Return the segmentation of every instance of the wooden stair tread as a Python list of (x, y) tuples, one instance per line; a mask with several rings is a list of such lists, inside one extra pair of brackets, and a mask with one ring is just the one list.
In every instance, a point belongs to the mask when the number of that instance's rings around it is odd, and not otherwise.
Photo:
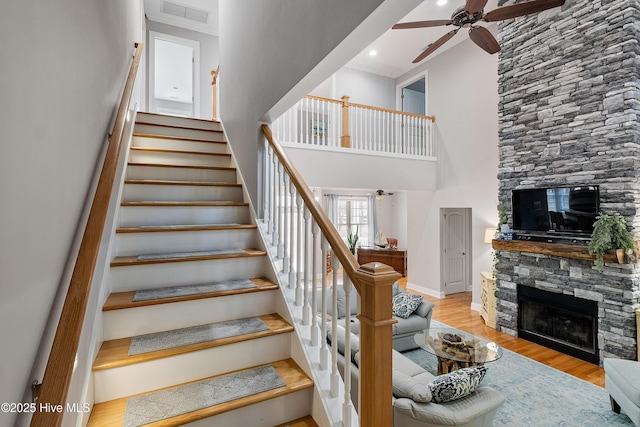
[(262, 331), (192, 344), (145, 353), (133, 355), (129, 355), (128, 353), (131, 342), (131, 337), (106, 341), (104, 341), (94, 362), (93, 369), (94, 371), (114, 368), (166, 357), (235, 343), (293, 331), (293, 327), (280, 316), (275, 313), (258, 316), (266, 325), (269, 329)]
[(128, 166), (145, 167), (173, 168), (193, 169), (204, 170), (234, 171), (238, 170), (234, 167), (211, 166), (189, 165), (163, 164), (152, 163), (136, 162), (129, 162)]
[(315, 422), (311, 416), (307, 416), (294, 420), (285, 423), (274, 427), (319, 427), (317, 423)]
[(193, 206), (210, 207), (230, 207), (238, 206), (242, 207), (249, 206), (248, 202), (222, 201), (126, 201), (121, 203), (121, 206), (136, 206), (159, 207)]
[(263, 256), (267, 255), (265, 251), (254, 249), (241, 249), (243, 253), (215, 254), (192, 255), (184, 256), (177, 256), (171, 257), (139, 260), (138, 255), (128, 256), (119, 256), (114, 258), (110, 265), (113, 267), (163, 263), (198, 261), (204, 260), (225, 259), (250, 257)]
[(194, 186), (199, 186), (222, 187), (242, 187), (242, 184), (237, 183), (221, 182), (186, 181), (164, 180), (139, 179), (127, 179), (124, 184), (141, 185), (171, 185)]
[[(136, 119), (136, 123), (141, 123), (145, 125), (143, 117), (148, 116), (164, 117), (168, 117), (175, 118), (175, 116), (169, 116), (165, 114), (158, 113), (145, 111), (138, 111)], [(197, 121), (211, 123), (222, 123), (218, 120), (215, 120), (199, 118), (190, 117), (186, 118), (179, 118), (187, 121)]]
[[(159, 123), (155, 123), (151, 121), (140, 120), (136, 120), (136, 124), (144, 125), (159, 126), (157, 127), (172, 128), (190, 130), (204, 131), (208, 131), (222, 133), (224, 132), (220, 129), (208, 129), (190, 126), (175, 124)], [(211, 123), (218, 123), (220, 122), (214, 121), (208, 121)]]
[(157, 232), (174, 232), (188, 231), (231, 230), (253, 229), (257, 229), (257, 225), (253, 224), (192, 224), (188, 225), (172, 225), (154, 226), (132, 227), (124, 227), (116, 229), (116, 233), (134, 233)]
[[(137, 132), (132, 135), (135, 137), (139, 137), (159, 139), (165, 139), (194, 142), (203, 143), (225, 144), (228, 142), (225, 140), (213, 140), (201, 138), (190, 137), (169, 135), (152, 134), (144, 133), (139, 133)], [(197, 131), (217, 133), (222, 133), (222, 131), (203, 129), (193, 129)]]
[[(165, 427), (182, 425), (222, 413), (230, 411), (313, 387), (313, 382), (291, 358), (270, 363), (275, 368), (286, 385), (281, 387), (199, 410), (149, 424), (146, 426), (161, 426)], [(127, 402), (127, 397), (96, 404), (94, 406), (87, 425), (93, 427), (123, 425)], [(204, 378), (197, 381), (208, 379)]]
[(230, 158), (232, 154), (226, 153), (221, 153), (209, 152), (197, 151), (181, 150), (160, 148), (144, 147), (139, 147), (133, 146), (129, 149), (132, 151), (138, 151), (157, 152), (168, 153), (187, 154), (191, 154), (211, 156), (227, 157)]
[(111, 294), (108, 298), (103, 307), (103, 311), (115, 310), (154, 305), (216, 297), (273, 290), (278, 288), (278, 285), (265, 278), (254, 278), (250, 280), (257, 286), (254, 288), (248, 288), (190, 295), (184, 296), (178, 296), (169, 298), (139, 301), (133, 301), (135, 291), (119, 292)]

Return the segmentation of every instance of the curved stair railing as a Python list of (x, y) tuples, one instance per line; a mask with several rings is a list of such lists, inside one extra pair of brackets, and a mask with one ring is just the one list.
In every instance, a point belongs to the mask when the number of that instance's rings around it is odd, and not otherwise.
[(130, 106), (138, 68), (142, 55), (143, 43), (136, 43), (134, 55), (127, 78), (103, 164), (72, 275), (41, 384), (34, 386), (34, 393), (37, 397), (36, 409), (31, 420), (31, 426), (49, 427), (62, 425), (65, 411), (50, 411), (38, 410), (44, 405), (48, 404), (50, 408), (65, 408), (84, 319), (106, 219), (108, 207), (115, 178), (118, 159), (124, 139), (126, 126), (128, 121), (127, 116)]
[[(268, 125), (263, 125), (262, 130), (266, 140), (262, 180), (263, 204), (263, 231), (276, 253), (274, 258), (282, 265), (281, 272), (288, 280), (289, 303), (300, 309), (301, 317), (295, 316), (296, 328), (309, 328), (310, 341), (302, 343), (314, 369), (329, 376), (328, 385), (314, 379), (321, 395), (332, 399), (341, 398), (342, 414), (338, 416), (344, 426), (392, 426), (392, 391), (391, 380), (392, 358), (392, 326), (395, 321), (391, 315), (392, 284), (401, 276), (385, 264), (373, 263), (360, 266), (316, 200), (312, 192), (273, 135)], [(346, 307), (350, 307), (354, 286), (360, 298), (358, 318), (360, 322), (359, 406), (356, 416), (351, 401), (351, 365), (347, 356), (343, 374), (344, 384), (342, 389), (338, 366), (337, 345), (327, 346), (326, 335), (336, 336), (338, 328), (336, 316), (327, 317), (328, 303), (332, 305), (331, 313), (337, 313), (337, 286), (339, 282), (339, 271), (342, 271)], [(345, 355), (351, 355), (350, 322), (345, 322)], [(327, 267), (325, 263), (330, 250), (332, 283), (329, 287)], [(322, 278), (319, 284), (316, 279), (320, 274)], [(318, 360), (318, 366), (314, 366), (313, 360)]]

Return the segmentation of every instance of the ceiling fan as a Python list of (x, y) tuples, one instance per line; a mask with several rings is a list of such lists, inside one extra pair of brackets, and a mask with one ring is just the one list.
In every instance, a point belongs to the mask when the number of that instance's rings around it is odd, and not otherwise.
[(428, 46), (412, 63), (418, 63), (436, 50), (449, 40), (462, 28), (469, 28), (469, 36), (474, 43), (490, 54), (497, 53), (501, 48), (493, 35), (486, 28), (475, 25), (478, 21), (493, 22), (510, 19), (535, 13), (563, 5), (566, 0), (534, 0), (498, 8), (485, 14), (483, 9), (489, 0), (467, 0), (465, 6), (456, 9), (449, 20), (434, 20), (399, 23), (393, 26), (392, 29), (410, 29), (453, 25), (459, 27), (449, 32)]
[(378, 189), (375, 194), (375, 198), (378, 200), (382, 200), (383, 199), (385, 195), (393, 196), (394, 194), (395, 193), (386, 192), (380, 189)]

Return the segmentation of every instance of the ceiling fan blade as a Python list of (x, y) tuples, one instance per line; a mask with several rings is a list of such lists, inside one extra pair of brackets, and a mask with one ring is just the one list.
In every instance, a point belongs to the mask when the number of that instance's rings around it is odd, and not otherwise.
[(540, 12), (545, 10), (564, 5), (565, 0), (534, 0), (526, 2), (498, 8), (486, 14), (483, 18), (484, 21), (491, 22), (505, 20)]
[(431, 44), (415, 59), (414, 59), (413, 63), (417, 63), (421, 61), (440, 47), (450, 39), (457, 33), (459, 29), (456, 29), (449, 32)]
[(452, 20), (430, 20), (428, 21), (421, 21), (401, 23), (395, 24), (391, 29), (408, 29), (421, 28), (441, 26), (450, 25), (452, 24)]
[(472, 15), (482, 11), (486, 5), (488, 1), (489, 0), (467, 0), (464, 9), (467, 13), (472, 14)]
[(471, 40), (488, 53), (493, 54), (498, 52), (502, 49), (495, 38), (490, 32), (490, 31), (483, 27), (471, 27), (469, 30), (469, 36)]

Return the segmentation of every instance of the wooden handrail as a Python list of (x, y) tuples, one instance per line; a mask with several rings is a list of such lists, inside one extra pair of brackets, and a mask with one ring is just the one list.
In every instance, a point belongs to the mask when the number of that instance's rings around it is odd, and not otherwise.
[[(348, 106), (384, 112), (406, 116), (410, 117), (414, 117), (426, 119), (435, 122), (436, 119), (435, 116), (420, 115), (418, 114), (389, 109), (361, 104), (354, 103), (348, 102)], [(335, 103), (344, 105), (344, 96), (342, 100), (338, 100), (330, 98), (326, 98), (312, 95), (306, 95), (305, 98), (327, 102)], [(347, 101), (349, 98), (347, 95)]]
[(312, 216), (319, 226), (332, 249), (332, 254), (336, 256), (342, 266), (344, 271), (352, 281), (358, 290), (358, 281), (355, 275), (360, 266), (356, 260), (355, 256), (351, 253), (324, 211), (318, 204), (308, 186), (304, 180), (281, 147), (276, 141), (269, 126), (263, 123), (262, 130), (264, 135), (271, 147), (290, 177), (292, 182), (298, 191), (301, 197), (304, 201)]
[[(74, 363), (78, 348), (92, 281), (101, 241), (117, 167), (117, 163), (123, 140), (127, 116), (132, 96), (135, 80), (143, 49), (143, 43), (135, 43), (135, 51), (109, 142), (105, 158), (74, 268), (47, 364), (42, 383), (39, 387), (38, 405), (31, 421), (31, 426), (60, 426), (63, 420), (64, 410), (72, 376)], [(40, 405), (47, 403), (64, 409), (60, 412), (54, 411), (49, 412), (39, 411)]]

